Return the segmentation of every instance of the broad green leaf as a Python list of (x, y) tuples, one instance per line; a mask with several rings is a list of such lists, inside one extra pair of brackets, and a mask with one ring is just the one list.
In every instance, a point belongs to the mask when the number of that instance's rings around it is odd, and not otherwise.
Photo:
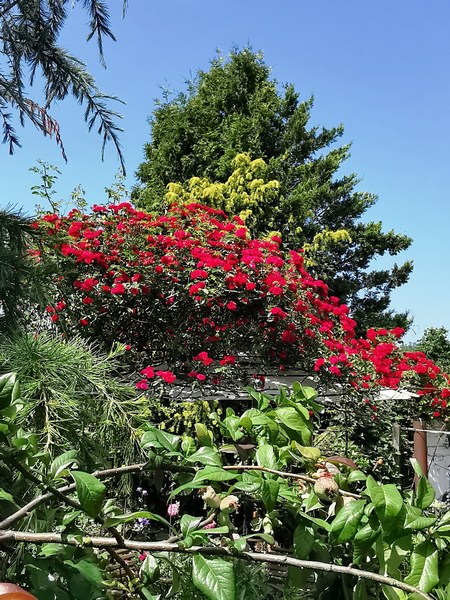
[(435, 498), (435, 490), (429, 482), (425, 477), (419, 477), (417, 484), (417, 489), (415, 497), (415, 505), (421, 509), (425, 509), (429, 507), (433, 502)]
[(421, 467), (417, 459), (413, 458), (410, 458), (410, 461), (413, 468), (415, 472), (419, 477), (423, 477), (425, 476)]
[(294, 532), (293, 539), (293, 545), (295, 557), (299, 559), (303, 560), (308, 558), (311, 552), (315, 540), (315, 536), (311, 533), (310, 528), (307, 528), (303, 525), (298, 525)]
[(384, 574), (388, 575), (398, 580), (402, 580), (402, 573), (399, 567), (405, 562), (411, 551), (412, 547), (412, 534), (407, 534), (406, 536), (402, 536), (393, 543), (384, 545)]
[(301, 454), (303, 456), (309, 460), (316, 461), (321, 457), (321, 451), (319, 448), (311, 447), (306, 447), (301, 445), (296, 442), (295, 441), (295, 446), (296, 448)]
[(155, 557), (151, 554), (147, 553), (147, 555), (144, 560), (139, 571), (139, 575), (141, 580), (146, 584), (153, 584), (159, 579), (160, 575), (160, 570), (159, 565)]
[(161, 596), (160, 594), (156, 594), (156, 595), (151, 592), (146, 587), (142, 587), (141, 590), (142, 594), (145, 596), (146, 600), (161, 600)]
[(300, 515), (300, 516), (317, 525), (326, 531), (329, 532), (331, 528), (330, 524), (324, 520), (316, 517), (313, 517), (308, 514), (304, 512), (302, 512), (298, 514)]
[(239, 474), (230, 472), (218, 467), (211, 466), (207, 466), (196, 473), (192, 483), (197, 483), (201, 481), (227, 481), (238, 478)]
[(236, 600), (236, 590), (234, 570), (232, 562), (226, 561), (222, 559), (214, 559), (206, 558), (200, 555), (194, 555), (192, 561), (192, 580), (195, 586), (210, 600)]
[(101, 509), (106, 491), (106, 487), (104, 484), (91, 474), (79, 471), (72, 471), (71, 474), (75, 482), (77, 495), (80, 503), (84, 511), (93, 518), (97, 517)]
[(430, 592), (439, 581), (438, 563), (439, 559), (438, 551), (435, 545), (430, 541), (425, 541), (418, 545), (411, 554), (410, 560), (411, 570), (404, 582), (416, 587), (425, 592)]
[(264, 503), (267, 513), (269, 513), (275, 508), (278, 496), (279, 490), (279, 484), (276, 480), (272, 479), (267, 479), (263, 481), (261, 489), (261, 497)]
[(180, 527), (182, 535), (185, 537), (197, 529), (202, 521), (203, 517), (194, 516), (186, 514), (183, 514), (180, 521)]
[(5, 501), (12, 502), (10, 503), (16, 504), (14, 497), (11, 494), (0, 488), (0, 501), (4, 500)]
[(366, 504), (365, 500), (356, 500), (343, 506), (333, 521), (331, 525), (330, 535), (333, 540), (338, 543), (344, 543), (354, 538), (359, 526), (361, 520), (364, 514), (364, 509)]
[(70, 560), (64, 561), (64, 564), (68, 565), (75, 569), (86, 579), (93, 582), (99, 586), (102, 586), (103, 577), (102, 572), (97, 565), (89, 561), (83, 559), (77, 562), (75, 562)]
[(211, 434), (205, 425), (201, 423), (196, 423), (195, 428), (196, 436), (201, 446), (206, 446), (211, 447), (213, 442)]
[(256, 460), (258, 465), (261, 466), (276, 470), (278, 469), (278, 465), (277, 461), (273, 447), (269, 444), (265, 444), (257, 448), (256, 455)]
[(50, 474), (52, 478), (56, 478), (62, 474), (62, 472), (69, 468), (72, 465), (78, 463), (76, 450), (71, 450), (62, 454), (53, 460), (50, 467)]
[(391, 587), (386, 585), (382, 585), (381, 588), (384, 595), (387, 599), (388, 600), (406, 600), (408, 597), (406, 593), (404, 591), (397, 588)]
[(191, 481), (176, 487), (169, 495), (168, 500), (170, 500), (174, 497), (182, 492), (189, 490), (191, 491), (197, 489), (204, 487), (204, 483), (194, 483)]
[(291, 585), (296, 587), (300, 589), (305, 589), (309, 578), (311, 575), (311, 571), (308, 569), (303, 569), (296, 567), (288, 566), (288, 580)]
[(434, 525), (436, 521), (436, 517), (428, 517), (423, 515), (421, 510), (418, 508), (407, 506), (406, 509), (406, 517), (404, 527), (406, 528), (404, 529), (419, 530), (425, 529)]
[(151, 512), (145, 511), (137, 511), (132, 513), (113, 516), (106, 519), (105, 522), (105, 527), (112, 527), (140, 519), (147, 519), (155, 521), (160, 522), (170, 527), (170, 523), (160, 515)]
[(369, 597), (367, 589), (366, 581), (361, 579), (356, 583), (356, 584), (353, 590), (352, 600), (365, 600)]
[(222, 467), (222, 463), (221, 458), (219, 452), (211, 447), (203, 446), (187, 458), (186, 460), (193, 463), (197, 462), (206, 465)]
[(253, 493), (259, 490), (261, 487), (263, 480), (261, 477), (259, 480), (248, 481), (239, 481), (232, 487), (234, 488), (247, 493)]
[(192, 437), (188, 436), (182, 437), (181, 448), (182, 451), (185, 456), (189, 456), (195, 452), (196, 450), (196, 445), (195, 441)]
[(353, 483), (359, 481), (364, 481), (368, 478), (367, 477), (362, 471), (358, 470), (352, 470), (349, 474), (347, 478), (348, 483)]
[(145, 431), (141, 439), (141, 443), (142, 447), (155, 448), (161, 448), (170, 451), (176, 451), (180, 444), (180, 437), (163, 430), (157, 429), (156, 427), (148, 426), (148, 430)]
[(355, 542), (363, 546), (371, 546), (381, 532), (379, 528), (373, 530), (372, 525), (368, 524), (358, 530), (355, 536)]
[(52, 557), (50, 556), (60, 555), (64, 552), (65, 548), (65, 546), (61, 544), (55, 543), (47, 543), (42, 546), (38, 555), (39, 556)]
[(6, 408), (19, 397), (19, 385), (16, 379), (15, 373), (8, 373), (0, 376), (0, 411)]
[(276, 417), (286, 426), (291, 429), (301, 432), (309, 430), (308, 424), (295, 408), (291, 407), (280, 407), (275, 410)]
[(380, 485), (374, 480), (372, 476), (367, 477), (367, 489), (372, 502), (374, 504), (375, 510), (382, 524), (386, 520), (391, 520), (396, 518), (400, 513), (404, 507), (403, 500), (400, 493), (394, 484), (390, 484)]
[(250, 431), (252, 428), (252, 421), (249, 417), (243, 416), (242, 416), (239, 421), (239, 425), (248, 431)]

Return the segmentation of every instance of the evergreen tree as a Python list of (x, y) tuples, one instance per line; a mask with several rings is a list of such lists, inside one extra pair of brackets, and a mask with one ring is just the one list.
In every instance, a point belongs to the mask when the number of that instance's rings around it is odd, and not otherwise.
[(370, 270), (372, 260), (385, 254), (394, 256), (409, 247), (411, 239), (394, 231), (384, 232), (380, 222), (363, 223), (360, 218), (377, 200), (373, 194), (355, 191), (359, 180), (355, 174), (341, 175), (340, 168), (349, 155), (349, 146), (336, 144), (343, 135), (343, 126), (328, 129), (309, 126), (312, 99), (302, 101), (292, 85), (285, 85), (281, 91), (261, 56), (247, 49), (233, 51), (227, 61), (219, 57), (214, 60), (209, 71), (199, 71), (195, 80), (189, 83), (187, 92), (159, 104), (154, 113), (151, 125), (151, 140), (145, 147), (146, 160), (138, 167), (137, 175), (142, 186), (133, 191), (137, 204), (151, 210), (159, 210), (168, 184), (172, 182), (187, 184), (192, 177), (206, 178), (211, 182), (226, 182), (233, 172), (233, 161), (238, 153), (247, 152), (253, 159), (262, 158), (267, 164), (266, 181), (277, 180), (280, 185), (265, 213), (260, 230), (251, 232), (262, 236), (271, 231), (279, 231), (287, 248), (313, 245), (316, 259), (310, 268), (316, 276), (325, 280), (333, 293), (349, 304), (362, 329), (369, 327), (408, 326), (407, 313), (395, 314), (389, 308), (391, 291), (406, 282), (412, 269), (411, 261), (383, 270)]
[[(70, 54), (58, 44), (59, 35), (69, 15), (69, 9), (81, 0), (5, 0), (0, 2), (0, 119), (3, 131), (3, 143), (7, 144), (11, 154), (20, 143), (15, 130), (10, 109), (17, 111), (22, 125), (27, 119), (45, 135), (54, 136), (65, 159), (65, 153), (57, 122), (49, 114), (52, 104), (71, 95), (85, 108), (84, 116), (90, 130), (96, 127), (103, 140), (102, 154), (106, 141), (113, 141), (123, 169), (124, 163), (118, 137), (120, 129), (114, 121), (119, 115), (108, 107), (107, 101), (118, 99), (100, 92), (93, 78), (80, 60)], [(88, 40), (95, 36), (97, 40), (100, 58), (103, 63), (103, 38), (108, 37), (115, 39), (110, 27), (107, 4), (101, 0), (83, 0), (82, 5), (90, 17)], [(43, 75), (45, 101), (43, 105), (30, 98), (27, 92), (27, 83), (31, 88), (37, 74)]]
[(417, 343), (407, 348), (412, 351), (420, 351), (425, 353), (429, 359), (435, 362), (440, 368), (446, 372), (450, 372), (450, 341), (448, 335), (448, 330), (443, 327), (433, 327), (426, 329), (423, 335)]

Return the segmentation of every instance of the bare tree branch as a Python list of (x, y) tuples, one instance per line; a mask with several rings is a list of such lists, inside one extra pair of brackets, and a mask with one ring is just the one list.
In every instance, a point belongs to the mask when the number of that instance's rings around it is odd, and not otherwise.
[(10, 531), (6, 531), (0, 534), (0, 543), (11, 541), (37, 544), (54, 543), (76, 546), (80, 545), (98, 548), (114, 548), (119, 547), (138, 551), (198, 554), (209, 556), (233, 557), (251, 561), (284, 565), (305, 569), (324, 571), (347, 575), (375, 582), (402, 590), (409, 593), (414, 593), (424, 600), (434, 600), (432, 596), (415, 587), (390, 577), (350, 567), (315, 561), (302, 560), (274, 553), (264, 553), (248, 552), (236, 553), (225, 547), (204, 547), (194, 546), (190, 548), (180, 548), (176, 543), (160, 542), (148, 542), (128, 540), (124, 540), (123, 545), (119, 545), (115, 538), (97, 537), (84, 537), (81, 544), (78, 539), (55, 533), (34, 533)]

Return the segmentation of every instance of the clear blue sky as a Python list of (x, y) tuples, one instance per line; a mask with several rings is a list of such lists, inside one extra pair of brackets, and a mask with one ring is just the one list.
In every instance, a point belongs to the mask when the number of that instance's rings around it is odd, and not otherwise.
[[(225, 53), (234, 45), (251, 44), (255, 50), (263, 51), (277, 81), (294, 83), (304, 98), (315, 95), (312, 124), (330, 126), (345, 124), (344, 142), (353, 141), (352, 155), (344, 170), (357, 172), (363, 181), (359, 187), (377, 194), (380, 200), (366, 217), (383, 221), (385, 227), (410, 235), (415, 243), (397, 260), (414, 259), (415, 267), (409, 283), (393, 295), (393, 308), (400, 310), (409, 309), (415, 320), (409, 339), (420, 337), (427, 326), (444, 326), (450, 330), (449, 224), (450, 218), (450, 3), (446, 0), (278, 0), (170, 0), (130, 0), (126, 20), (121, 20), (121, 0), (110, 1), (116, 43), (106, 43), (107, 71), (99, 65), (94, 42), (85, 43), (87, 15), (77, 9), (68, 21), (62, 42), (69, 50), (86, 61), (102, 90), (121, 97), (127, 104), (122, 108), (124, 132), (121, 137), (127, 164), (129, 187), (134, 184), (134, 172), (143, 157), (143, 145), (150, 138), (148, 120), (162, 85), (179, 91), (189, 73), (207, 67), (217, 47)], [(11, 158), (1, 146), (0, 167), (2, 186), (2, 204), (13, 203), (32, 213), (35, 199), (28, 190), (38, 181), (28, 170), (38, 157), (58, 166), (63, 172), (58, 184), (59, 196), (67, 199), (74, 186), (81, 183), (90, 202), (103, 202), (105, 187), (111, 183), (119, 167), (112, 146), (107, 148), (105, 163), (100, 160), (100, 137), (88, 132), (82, 118), (82, 109), (70, 99), (53, 108), (52, 115), (58, 119), (69, 160), (65, 165), (54, 142), (43, 138), (30, 126), (18, 130), (24, 147)]]

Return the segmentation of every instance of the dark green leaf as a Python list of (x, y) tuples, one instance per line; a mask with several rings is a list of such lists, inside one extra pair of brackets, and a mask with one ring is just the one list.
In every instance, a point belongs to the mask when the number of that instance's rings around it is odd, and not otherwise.
[(234, 571), (232, 563), (221, 559), (208, 559), (200, 555), (195, 555), (192, 560), (192, 580), (195, 586), (210, 600), (236, 600), (236, 591)]
[(62, 454), (53, 460), (50, 467), (50, 474), (52, 478), (56, 478), (72, 465), (78, 463), (77, 456), (77, 450), (71, 450)]
[(0, 376), (0, 410), (3, 410), (19, 397), (19, 385), (16, 379), (15, 373), (7, 373)]
[(310, 528), (307, 528), (303, 525), (298, 525), (294, 532), (293, 539), (294, 554), (296, 558), (303, 560), (308, 558), (312, 549), (315, 540), (315, 536), (311, 532)]
[(200, 470), (196, 473), (194, 478), (193, 483), (197, 483), (201, 481), (227, 481), (238, 478), (238, 474), (227, 471), (221, 468), (210, 466), (206, 466), (205, 468)]
[(136, 511), (136, 512), (108, 517), (105, 521), (105, 527), (112, 527), (140, 519), (147, 519), (160, 522), (170, 527), (170, 523), (160, 515), (151, 512), (145, 511)]
[(417, 484), (417, 489), (415, 497), (415, 503), (417, 507), (421, 509), (425, 509), (429, 507), (433, 502), (435, 498), (435, 490), (429, 482), (425, 477), (419, 477)]
[(404, 582), (414, 586), (425, 592), (430, 592), (439, 581), (438, 563), (439, 561), (438, 551), (435, 545), (430, 541), (425, 541), (418, 545), (411, 554), (410, 562), (411, 566), (411, 570)]
[(380, 485), (376, 483), (372, 476), (367, 477), (367, 489), (380, 521), (395, 519), (400, 513), (404, 507), (403, 500), (400, 493), (394, 484), (390, 484)]
[(106, 491), (106, 486), (93, 475), (79, 471), (74, 471), (70, 473), (75, 481), (77, 495), (80, 503), (84, 511), (93, 518), (97, 517), (101, 509)]
[(364, 510), (366, 503), (364, 500), (356, 500), (343, 506), (333, 521), (331, 525), (330, 535), (333, 540), (338, 543), (344, 543), (354, 538), (358, 529), (361, 520), (364, 514)]
[(276, 470), (278, 469), (278, 465), (274, 450), (274, 448), (269, 444), (265, 444), (257, 448), (256, 455), (256, 460), (258, 465), (261, 466)]
[(211, 447), (203, 446), (187, 458), (186, 460), (193, 463), (197, 462), (206, 465), (222, 467), (222, 463), (221, 458), (219, 452)]
[(299, 413), (295, 408), (291, 407), (280, 407), (275, 410), (276, 417), (285, 425), (289, 428), (299, 432), (308, 431), (309, 429), (307, 422)]
[(202, 521), (203, 517), (192, 516), (187, 514), (183, 514), (180, 521), (180, 527), (183, 537), (185, 537), (197, 529)]
[(261, 492), (261, 496), (265, 506), (267, 513), (271, 512), (275, 507), (277, 501), (279, 489), (279, 483), (275, 480), (271, 479), (267, 479), (262, 482)]

